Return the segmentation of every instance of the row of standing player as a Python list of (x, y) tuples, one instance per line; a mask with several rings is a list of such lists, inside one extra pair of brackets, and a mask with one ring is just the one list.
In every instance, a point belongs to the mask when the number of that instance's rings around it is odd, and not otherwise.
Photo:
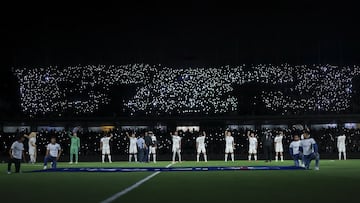
[[(318, 150), (318, 146), (315, 140), (310, 137), (309, 130), (305, 130), (301, 137), (301, 141), (299, 135), (294, 135), (293, 138), (294, 139), (289, 146), (289, 150), (290, 154), (294, 161), (295, 166), (299, 166), (301, 165), (307, 169), (309, 169), (311, 161), (315, 159), (315, 170), (319, 170), (319, 164), (320, 156)], [(234, 161), (234, 154), (235, 146), (234, 137), (232, 136), (230, 131), (225, 131), (225, 162), (229, 161), (228, 160), (228, 155), (231, 154), (231, 160)], [(249, 131), (247, 133), (249, 144), (248, 159), (250, 162), (253, 154), (255, 162), (257, 159), (257, 155), (258, 141), (254, 133)], [(207, 160), (205, 140), (206, 134), (204, 130), (196, 140), (197, 162), (199, 162), (200, 154), (203, 154), (205, 163)], [(179, 162), (181, 162), (181, 138), (176, 131), (174, 134), (171, 134), (173, 142), (172, 150), (173, 154), (172, 161), (175, 162), (176, 153), (178, 156)], [(283, 155), (283, 145), (282, 140), (284, 136), (283, 132), (281, 130), (278, 135), (274, 138), (274, 145), (276, 154), (275, 161), (278, 161), (279, 154), (282, 162), (284, 160)], [(339, 153), (339, 161), (341, 158), (342, 153), (346, 161), (346, 152), (345, 145), (346, 135), (341, 135), (337, 137), (337, 145)], [(266, 135), (264, 141), (265, 143), (267, 138), (272, 139), (271, 136)], [(299, 163), (299, 159), (303, 163), (301, 164)]]
[[(305, 167), (309, 168), (310, 161), (315, 158), (316, 162), (316, 169), (318, 169), (319, 156), (317, 144), (314, 139), (310, 138), (309, 132), (304, 132), (301, 138), (297, 135), (294, 135), (294, 141), (291, 142), (290, 147), (290, 154), (294, 160), (295, 165), (299, 167), (299, 159)], [(129, 162), (131, 162), (133, 156), (136, 162), (137, 160), (138, 151), (146, 154), (139, 161), (141, 162), (150, 160), (153, 155), (153, 162), (156, 163), (156, 150), (157, 140), (155, 135), (150, 130), (145, 136), (150, 141), (145, 141), (144, 136), (142, 136), (138, 139), (134, 133), (130, 134), (126, 133), (130, 141), (129, 148)], [(24, 148), (22, 143), (26, 136), (29, 140), (29, 154), (31, 163), (35, 163), (36, 159), (36, 133), (32, 131), (29, 135), (25, 135), (13, 143), (9, 152), (10, 156), (8, 167), (9, 174), (10, 172), (11, 164), (15, 163), (16, 172), (19, 172), (22, 157)], [(60, 145), (56, 143), (56, 139), (51, 137), (51, 141), (47, 146), (47, 150), (44, 162), (44, 168), (46, 170), (48, 161), (52, 163), (52, 168), (56, 168), (56, 164), (62, 152)], [(227, 155), (231, 154), (231, 160), (234, 161), (234, 154), (235, 146), (234, 139), (230, 131), (225, 131), (225, 161), (229, 160)], [(75, 156), (75, 163), (78, 163), (78, 153), (80, 146), (80, 140), (74, 131), (72, 136), (69, 131), (68, 135), (71, 139), (70, 154), (70, 164), (72, 164), (73, 156)], [(199, 162), (200, 155), (203, 154), (205, 163), (207, 162), (206, 147), (205, 142), (206, 134), (204, 130), (196, 139), (197, 162)], [(171, 133), (173, 146), (172, 149), (172, 161), (175, 162), (176, 155), (178, 155), (178, 159), (181, 163), (181, 138), (176, 131)], [(248, 160), (251, 160), (252, 156), (254, 156), (254, 160), (257, 160), (257, 152), (258, 142), (256, 137), (253, 132), (248, 131), (247, 133), (249, 144), (249, 153)], [(102, 162), (105, 163), (105, 155), (107, 155), (110, 163), (111, 163), (110, 145), (109, 146), (110, 139), (114, 136), (111, 134), (108, 136), (104, 136), (100, 141), (100, 148), (102, 152)], [(276, 155), (275, 159), (277, 162), (279, 154), (282, 162), (283, 160), (283, 149), (282, 140), (284, 136), (281, 131), (274, 139), (274, 142)], [(344, 158), (346, 161), (346, 152), (345, 145), (346, 135), (341, 135), (337, 137), (337, 145), (339, 153), (339, 161), (341, 158), (342, 153)]]

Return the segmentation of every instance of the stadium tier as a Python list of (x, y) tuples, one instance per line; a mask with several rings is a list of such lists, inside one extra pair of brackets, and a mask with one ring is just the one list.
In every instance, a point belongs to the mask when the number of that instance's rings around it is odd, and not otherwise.
[(354, 112), (354, 101), (352, 100), (357, 88), (353, 83), (360, 74), (360, 66), (308, 65), (291, 65), (287, 64), (277, 65), (266, 64), (262, 65), (249, 65), (210, 67), (190, 67), (182, 68), (143, 64), (130, 64), (126, 65), (93, 65), (61, 67), (53, 66), (48, 67), (18, 68), (14, 70), (19, 84), (22, 111), (27, 115), (34, 117), (51, 115), (57, 117), (68, 115), (83, 115), (87, 116), (103, 114), (110, 115), (149, 115), (153, 116), (168, 115), (218, 115), (247, 114), (296, 115), (308, 113), (339, 113)]

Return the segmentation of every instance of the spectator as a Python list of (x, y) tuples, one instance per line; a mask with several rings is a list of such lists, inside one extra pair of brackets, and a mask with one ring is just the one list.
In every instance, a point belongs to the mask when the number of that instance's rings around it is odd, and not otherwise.
[(144, 162), (146, 161), (145, 154), (146, 146), (144, 138), (144, 136), (145, 135), (141, 134), (139, 139), (137, 140), (138, 152), (138, 156), (139, 156), (138, 158), (139, 162)]

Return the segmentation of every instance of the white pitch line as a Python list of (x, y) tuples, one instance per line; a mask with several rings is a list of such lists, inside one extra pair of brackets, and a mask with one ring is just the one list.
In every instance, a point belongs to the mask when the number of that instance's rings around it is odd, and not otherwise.
[[(126, 194), (134, 189), (138, 187), (147, 181), (159, 174), (162, 171), (159, 171), (152, 174), (137, 182), (131, 186), (117, 193), (106, 199), (100, 202), (103, 203), (110, 203), (114, 201), (120, 197)], [(170, 164), (165, 167), (168, 168), (174, 164)]]

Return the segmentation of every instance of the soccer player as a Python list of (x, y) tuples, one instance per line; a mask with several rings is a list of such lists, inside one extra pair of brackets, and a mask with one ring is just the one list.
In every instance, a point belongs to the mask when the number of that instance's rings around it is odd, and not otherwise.
[(151, 131), (149, 131), (149, 134), (151, 138), (152, 143), (149, 147), (149, 155), (148, 159), (150, 162), (151, 158), (151, 155), (153, 155), (153, 162), (156, 163), (156, 153), (157, 143), (157, 139), (153, 132)]
[(308, 132), (307, 131), (303, 133), (304, 138), (305, 139), (301, 140), (299, 148), (300, 152), (302, 152), (303, 156), (303, 161), (306, 169), (309, 169), (311, 161), (311, 160), (315, 159), (315, 170), (319, 170), (319, 162), (320, 156), (318, 152), (318, 148), (317, 144), (313, 138), (310, 138), (310, 136)]
[(109, 143), (111, 139), (113, 136), (111, 133), (109, 137), (106, 133), (104, 133), (104, 137), (102, 139), (101, 137), (100, 144), (100, 149), (102, 152), (102, 163), (105, 163), (105, 155), (109, 156), (108, 157), (109, 163), (112, 163), (110, 149), (110, 145)]
[(249, 152), (248, 159), (250, 162), (251, 160), (252, 155), (254, 155), (254, 160), (257, 161), (257, 153), (258, 141), (256, 137), (255, 136), (254, 132), (252, 132), (248, 131), (247, 134), (249, 142), (249, 149), (248, 154)]
[(233, 136), (232, 136), (230, 131), (226, 130), (225, 133), (225, 162), (229, 161), (228, 160), (228, 154), (231, 154), (231, 159), (233, 163), (234, 161), (234, 153), (235, 145)]
[(201, 135), (200, 133), (199, 135), (196, 139), (197, 158), (197, 162), (199, 162), (200, 154), (203, 153), (205, 163), (206, 161), (207, 163), (207, 158), (205, 144), (206, 133), (204, 130)]
[(132, 132), (131, 137), (127, 131), (126, 134), (130, 141), (129, 144), (129, 162), (133, 161), (132, 160), (132, 156), (134, 156), (134, 159), (136, 163), (137, 161), (137, 152), (138, 154), (137, 147), (137, 139), (135, 133), (133, 133)]
[(37, 154), (36, 141), (36, 132), (32, 132), (28, 135), (25, 135), (23, 136), (29, 139), (28, 144), (28, 151), (30, 158), (30, 163), (34, 164), (36, 161)]
[(283, 131), (280, 131), (279, 134), (278, 133), (274, 139), (275, 155), (275, 161), (278, 162), (278, 156), (280, 155), (281, 162), (283, 162), (284, 161), (283, 156), (283, 145), (282, 141), (284, 136)]
[(73, 158), (75, 154), (75, 163), (78, 164), (78, 155), (80, 147), (80, 138), (77, 136), (77, 132), (73, 131), (73, 133), (72, 137), (69, 130), (68, 135), (69, 136), (71, 140), (70, 151), (70, 160), (69, 164), (73, 164)]
[(299, 148), (300, 146), (300, 137), (298, 135), (294, 135), (293, 139), (294, 139), (290, 144), (289, 148), (289, 152), (294, 161), (295, 165), (295, 166), (299, 166), (299, 159), (301, 160), (302, 158), (300, 154)]
[(339, 152), (338, 157), (340, 161), (341, 159), (341, 153), (343, 153), (343, 157), (345, 161), (346, 159), (346, 149), (345, 144), (346, 138), (345, 134), (343, 134), (337, 137), (337, 142), (338, 154)]
[[(300, 165), (301, 167), (305, 167), (305, 163), (303, 154), (302, 153), (301, 151), (300, 153)], [(304, 132), (303, 132), (300, 137), (300, 140), (306, 139), (304, 137)], [(305, 130), (309, 132), (310, 131), (309, 128), (305, 128), (307, 129)], [(309, 137), (310, 139), (310, 135), (308, 135)]]
[(173, 142), (172, 151), (173, 153), (172, 160), (173, 165), (175, 162), (176, 154), (178, 154), (178, 158), (180, 163), (181, 161), (181, 137), (179, 136), (177, 131), (175, 131), (174, 134), (170, 133), (170, 134), (172, 137), (172, 144)]
[(9, 152), (10, 157), (8, 161), (8, 174), (11, 174), (11, 166), (13, 162), (15, 165), (15, 172), (18, 173), (20, 172), (21, 162), (21, 161), (24, 156), (24, 148), (23, 141), (25, 140), (24, 136), (19, 136), (17, 140), (12, 144), (10, 149)]
[(57, 162), (59, 159), (62, 152), (62, 150), (59, 144), (57, 143), (56, 142), (56, 138), (52, 136), (51, 141), (47, 146), (47, 149), (46, 154), (44, 160), (44, 170), (48, 169), (47, 168), (47, 163), (50, 161), (52, 164), (52, 168), (56, 168), (57, 166)]

